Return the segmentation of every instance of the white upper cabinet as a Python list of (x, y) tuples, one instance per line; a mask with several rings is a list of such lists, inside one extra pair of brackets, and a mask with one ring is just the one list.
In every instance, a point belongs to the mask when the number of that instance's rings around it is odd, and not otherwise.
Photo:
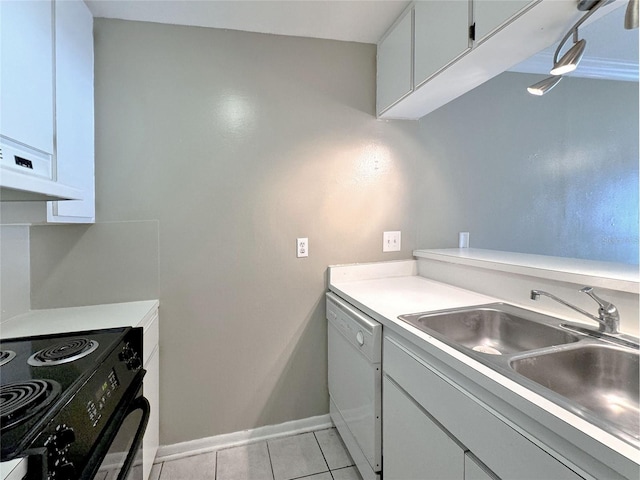
[(475, 38), (476, 42), (480, 42), (521, 11), (537, 0), (473, 0), (475, 31)]
[(1, 80), (0, 89), (0, 201), (49, 200), (44, 221), (58, 223), (93, 223), (95, 218), (94, 142), (93, 19), (88, 7), (82, 0), (34, 0), (30, 1), (0, 1)]
[(53, 4), (48, 1), (2, 1), (0, 5), (0, 65), (1, 69), (0, 94), (0, 134), (5, 138), (49, 155), (53, 154), (54, 85), (53, 80)]
[(413, 62), (412, 53), (413, 31), (413, 10), (407, 10), (386, 37), (379, 43), (377, 53), (377, 108), (378, 114), (412, 91), (413, 87), (412, 79), (413, 73), (412, 66)]
[(432, 1), (419, 1), (415, 2), (414, 69), (414, 84), (416, 88), (458, 57), (471, 49), (471, 42), (469, 37), (470, 15), (470, 4), (467, 0), (450, 1), (444, 0)]
[[(558, 41), (575, 20), (577, 11), (575, 0), (426, 0), (414, 2), (409, 9), (415, 13), (415, 23), (411, 43), (405, 41), (408, 30), (403, 22), (394, 24), (378, 47), (378, 117), (388, 119), (418, 119)], [(412, 55), (413, 84), (409, 93), (387, 89), (386, 85), (403, 81), (406, 89), (406, 67), (390, 69), (391, 61), (385, 56), (404, 57)], [(399, 41), (392, 52), (384, 43), (395, 37), (397, 33), (405, 40), (402, 47)]]
[(55, 83), (56, 87), (55, 106), (57, 177), (58, 182), (74, 186), (82, 191), (82, 200), (74, 200), (50, 202), (48, 206), (47, 218), (49, 222), (82, 223), (93, 223), (95, 216), (94, 148), (94, 89), (93, 18), (88, 8), (82, 0), (55, 1)]

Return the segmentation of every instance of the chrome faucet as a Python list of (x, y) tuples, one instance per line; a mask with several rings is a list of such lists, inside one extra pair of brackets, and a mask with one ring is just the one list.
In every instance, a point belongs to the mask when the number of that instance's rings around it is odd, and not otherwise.
[(620, 319), (618, 310), (616, 306), (600, 298), (593, 292), (593, 288), (588, 286), (579, 290), (581, 293), (585, 293), (598, 303), (599, 307), (598, 312), (599, 316), (593, 315), (573, 305), (550, 293), (540, 290), (531, 290), (531, 300), (538, 300), (541, 295), (546, 296), (584, 315), (598, 322), (600, 332), (611, 334), (619, 334), (619, 325)]

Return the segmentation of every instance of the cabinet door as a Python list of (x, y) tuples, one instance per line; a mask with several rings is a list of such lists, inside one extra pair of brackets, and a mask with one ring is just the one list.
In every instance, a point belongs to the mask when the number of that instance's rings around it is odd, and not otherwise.
[(470, 50), (469, 29), (470, 22), (469, 15), (469, 2), (465, 0), (448, 1), (444, 0), (432, 1), (418, 1), (415, 5), (415, 51), (414, 82), (415, 88), (426, 81), (432, 76), (464, 53)]
[(385, 480), (461, 480), (464, 476), (464, 450), (455, 442), (410, 398), (385, 376), (383, 380), (383, 470)]
[(509, 20), (528, 5), (533, 4), (536, 0), (474, 0), (473, 2), (476, 39), (477, 42), (482, 40)]
[(470, 452), (466, 452), (464, 462), (464, 480), (499, 480), (497, 476), (494, 474), (475, 457)]
[(12, 140), (49, 154), (53, 154), (53, 18), (52, 5), (51, 1), (0, 1), (0, 69), (1, 73), (0, 90), (0, 134)]
[(48, 222), (93, 223), (95, 215), (94, 155), (94, 104), (93, 63), (93, 18), (88, 8), (82, 0), (55, 1), (55, 23), (56, 55), (55, 60), (56, 98), (56, 169), (58, 182), (80, 189), (83, 193), (83, 200), (51, 202), (48, 208)]
[(412, 61), (413, 15), (410, 9), (377, 47), (377, 112), (380, 113), (412, 91)]

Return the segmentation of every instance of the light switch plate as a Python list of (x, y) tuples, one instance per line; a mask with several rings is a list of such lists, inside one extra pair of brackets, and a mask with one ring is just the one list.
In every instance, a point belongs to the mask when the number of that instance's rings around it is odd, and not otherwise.
[(401, 231), (388, 231), (383, 233), (383, 252), (392, 252), (401, 250)]

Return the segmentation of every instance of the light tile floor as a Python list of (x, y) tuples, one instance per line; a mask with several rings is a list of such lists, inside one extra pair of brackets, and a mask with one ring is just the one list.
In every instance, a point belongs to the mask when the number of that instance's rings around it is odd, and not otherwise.
[(316, 480), (362, 480), (335, 428), (322, 430), (254, 443), (248, 445), (230, 448), (155, 464), (151, 473), (151, 480), (291, 480), (295, 479)]

